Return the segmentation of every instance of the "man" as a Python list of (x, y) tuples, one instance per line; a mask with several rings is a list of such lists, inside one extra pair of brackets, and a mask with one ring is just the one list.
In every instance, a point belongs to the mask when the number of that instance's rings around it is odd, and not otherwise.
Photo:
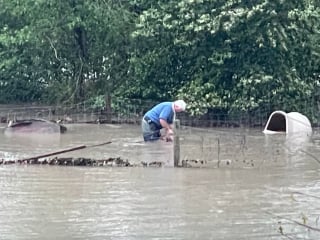
[[(162, 139), (168, 141), (172, 140), (173, 128), (173, 122), (175, 118), (175, 113), (185, 111), (186, 107), (186, 103), (182, 100), (178, 100), (173, 102), (164, 102), (160, 103), (155, 106), (145, 114), (142, 120), (142, 129), (144, 141), (152, 141)], [(165, 130), (164, 136), (162, 136), (160, 131), (163, 127)]]

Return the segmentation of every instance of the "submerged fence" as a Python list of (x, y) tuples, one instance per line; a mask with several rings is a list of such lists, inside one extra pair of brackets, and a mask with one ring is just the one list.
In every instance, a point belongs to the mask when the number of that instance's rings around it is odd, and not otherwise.
[[(271, 112), (261, 109), (259, 111), (247, 113), (243, 112), (225, 114), (212, 111), (201, 117), (193, 117), (187, 113), (179, 113), (178, 117), (181, 128), (179, 135), (179, 142), (174, 144), (180, 149), (173, 149), (179, 153), (179, 165), (187, 166), (195, 164), (216, 167), (259, 167), (268, 164), (280, 165), (285, 163), (277, 159), (293, 159), (289, 156), (295, 156), (298, 150), (300, 155), (306, 153), (302, 153), (300, 148), (305, 144), (309, 147), (309, 141), (302, 141), (301, 137), (294, 137), (289, 139), (283, 138), (261, 138), (263, 128), (266, 123)], [(83, 104), (59, 106), (28, 106), (14, 105), (8, 106), (0, 105), (0, 113), (1, 121), (5, 123), (10, 120), (16, 120), (32, 118), (41, 118), (55, 121), (59, 120), (67, 122), (82, 123), (103, 123), (106, 119), (104, 110), (94, 109), (87, 105)], [(126, 102), (118, 102), (113, 109), (111, 123), (122, 124), (120, 123), (140, 124), (142, 115), (156, 103), (152, 102), (142, 102), (135, 105), (131, 105)], [(320, 141), (318, 126), (313, 121), (314, 144), (317, 145)], [(318, 149), (315, 155), (312, 151), (310, 156), (318, 156)], [(262, 154), (257, 158), (256, 154), (258, 152)], [(250, 127), (250, 134), (248, 131)]]
[[(11, 120), (15, 120), (33, 118), (41, 118), (54, 121), (59, 121), (83, 123), (122, 123), (139, 124), (144, 113), (157, 103), (154, 101), (119, 99), (112, 101), (112, 111), (108, 112), (102, 107), (93, 107), (91, 102), (85, 102), (77, 104), (51, 106), (47, 105), (0, 105), (0, 122), (5, 123)], [(266, 107), (249, 112), (243, 111), (231, 112), (227, 113), (217, 109), (212, 109), (206, 114), (200, 117), (192, 116), (187, 112), (178, 114), (182, 125), (201, 127), (261, 127), (265, 125), (268, 118), (271, 113), (276, 110), (286, 110), (281, 108), (273, 109), (270, 107)], [(319, 106), (314, 106), (307, 101), (300, 106), (305, 106), (299, 112), (307, 116), (314, 127), (320, 126), (320, 111)], [(296, 109), (291, 111), (297, 111)]]

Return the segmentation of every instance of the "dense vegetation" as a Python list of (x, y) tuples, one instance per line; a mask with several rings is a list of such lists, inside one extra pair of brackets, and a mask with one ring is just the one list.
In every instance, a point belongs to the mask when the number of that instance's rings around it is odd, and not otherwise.
[(105, 100), (108, 108), (112, 99), (124, 98), (133, 99), (171, 100), (181, 96), (189, 103), (189, 112), (196, 115), (204, 114), (210, 109), (228, 112), (253, 112), (258, 109), (294, 111), (303, 109), (303, 113), (313, 118), (317, 115), (320, 96), (320, 2), (315, 0), (284, 1), (280, 0), (170, 0), (166, 1), (150, 0), (67, 0), (63, 1), (47, 0), (0, 0), (0, 103), (34, 102), (54, 104), (75, 103), (91, 100), (95, 104), (101, 104), (101, 99)]

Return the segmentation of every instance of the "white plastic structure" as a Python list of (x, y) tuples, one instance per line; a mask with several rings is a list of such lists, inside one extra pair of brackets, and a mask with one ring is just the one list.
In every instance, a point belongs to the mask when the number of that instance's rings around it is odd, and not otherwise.
[(287, 113), (283, 111), (274, 111), (270, 116), (264, 129), (263, 133), (268, 134), (287, 133), (285, 134), (298, 133), (304, 133), (311, 134), (312, 132), (312, 127), (310, 122), (308, 118), (300, 113), (296, 112), (293, 112)]

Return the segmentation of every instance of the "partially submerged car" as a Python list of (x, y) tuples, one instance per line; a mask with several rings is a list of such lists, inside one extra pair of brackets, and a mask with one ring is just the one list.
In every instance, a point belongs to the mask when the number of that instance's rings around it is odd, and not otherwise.
[(5, 133), (62, 133), (66, 132), (67, 128), (64, 126), (55, 122), (50, 121), (43, 119), (28, 119), (24, 120), (18, 120), (14, 122), (10, 121), (8, 125), (5, 129)]

